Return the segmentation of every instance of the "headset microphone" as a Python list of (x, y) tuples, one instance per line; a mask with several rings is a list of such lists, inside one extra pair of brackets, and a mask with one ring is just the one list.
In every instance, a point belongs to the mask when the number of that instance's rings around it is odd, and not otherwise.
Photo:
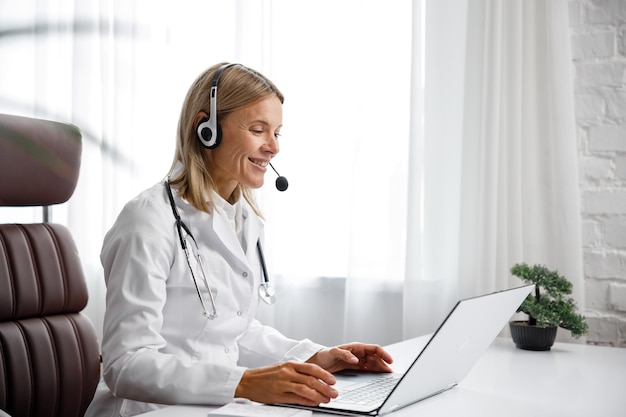
[(270, 166), (278, 176), (275, 183), (277, 190), (281, 191), (285, 191), (288, 187), (288, 182), (286, 178), (278, 173), (271, 163), (269, 163)]

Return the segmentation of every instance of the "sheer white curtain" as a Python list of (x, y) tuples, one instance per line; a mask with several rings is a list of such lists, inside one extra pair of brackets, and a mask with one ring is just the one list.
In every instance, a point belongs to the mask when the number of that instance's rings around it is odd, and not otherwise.
[[(567, 0), (513, 2), (502, 0), (472, 0), (464, 7), (451, 7), (450, 1), (427, 2), (423, 17), (426, 24), (421, 40), (425, 48), (423, 67), (424, 89), (414, 89), (414, 99), (424, 111), (424, 124), (415, 126), (412, 144), (413, 192), (418, 191), (410, 212), (419, 213), (420, 221), (410, 222), (407, 255), (407, 274), (404, 298), (406, 336), (428, 332), (456, 299), (502, 289), (519, 283), (510, 276), (509, 269), (516, 262), (540, 263), (557, 270), (573, 281), (578, 304), (583, 305), (581, 234), (571, 60)], [(564, 331), (559, 337), (568, 339)]]
[(68, 224), (77, 241), (85, 265), (91, 297), (87, 312), (99, 328), (104, 305), (104, 290), (99, 255), (101, 240), (125, 202), (164, 176), (171, 162), (179, 107), (189, 85), (202, 70), (219, 61), (236, 61), (258, 69), (273, 79), (286, 95), (281, 153), (273, 165), (291, 181), (289, 190), (281, 194), (274, 189), (272, 175), (258, 195), (267, 219), (266, 256), (278, 289), (279, 303), (262, 311), (262, 319), (294, 337), (307, 337), (330, 344), (353, 340), (387, 343), (431, 331), (457, 298), (510, 286), (508, 267), (516, 261), (542, 262), (568, 275), (580, 292), (581, 268), (575, 143), (565, 0), (543, 2), (469, 1), (317, 1), (264, 0), (160, 2), (107, 0), (0, 2), (0, 111), (73, 122), (82, 129), (86, 139), (78, 189), (69, 203), (52, 210), (52, 220)]
[(266, 246), (271, 267), (276, 276), (279, 302), (262, 317), (293, 337), (308, 337), (330, 344), (358, 339), (386, 343), (401, 339), (401, 294), (404, 266), (409, 109), (411, 2), (337, 1), (296, 2), (286, 0), (272, 2), (271, 68), (273, 77), (286, 95), (281, 153), (273, 163), (279, 172), (289, 178), (290, 188), (284, 193), (277, 193), (270, 184), (260, 194), (267, 218)]

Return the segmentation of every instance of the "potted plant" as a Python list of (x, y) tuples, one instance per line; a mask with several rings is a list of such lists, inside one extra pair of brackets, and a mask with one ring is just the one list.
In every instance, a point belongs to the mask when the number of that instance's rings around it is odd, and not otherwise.
[(578, 338), (588, 333), (588, 326), (584, 317), (577, 313), (575, 301), (569, 296), (572, 292), (572, 284), (557, 272), (538, 264), (530, 266), (525, 263), (518, 263), (511, 268), (510, 272), (527, 283), (535, 284), (535, 291), (527, 296), (517, 311), (528, 314), (528, 320), (510, 321), (510, 327), (512, 339), (518, 348), (529, 350), (549, 350), (554, 342), (558, 327), (563, 328), (570, 331), (573, 337)]

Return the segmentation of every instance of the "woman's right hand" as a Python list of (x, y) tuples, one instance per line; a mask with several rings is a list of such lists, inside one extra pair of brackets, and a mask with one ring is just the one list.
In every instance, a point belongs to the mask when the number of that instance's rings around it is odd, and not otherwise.
[(339, 394), (332, 386), (336, 381), (334, 376), (317, 365), (309, 363), (287, 362), (267, 367), (246, 370), (243, 375), (235, 391), (235, 398), (246, 398), (255, 402), (293, 404), (308, 406), (316, 406), (322, 403), (326, 403)]

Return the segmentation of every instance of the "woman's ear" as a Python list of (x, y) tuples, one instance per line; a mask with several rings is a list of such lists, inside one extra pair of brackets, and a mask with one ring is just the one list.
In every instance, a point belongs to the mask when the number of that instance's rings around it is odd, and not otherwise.
[(203, 111), (199, 111), (194, 120), (194, 129), (197, 130), (199, 124), (209, 119), (209, 117), (207, 113)]

